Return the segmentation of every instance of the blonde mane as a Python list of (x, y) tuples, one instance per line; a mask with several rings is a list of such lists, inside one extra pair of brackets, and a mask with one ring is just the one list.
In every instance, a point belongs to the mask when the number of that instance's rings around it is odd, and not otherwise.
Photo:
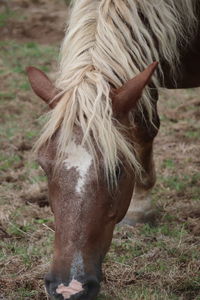
[[(127, 162), (134, 168), (138, 175), (141, 171), (141, 166), (137, 160), (133, 145), (127, 139), (123, 129), (113, 118), (110, 96), (110, 84), (117, 88), (143, 70), (154, 61), (165, 61), (171, 66), (172, 76), (176, 73), (179, 62), (179, 56), (178, 45), (188, 43), (190, 37), (195, 33), (195, 7), (196, 1), (179, 0), (76, 0), (73, 2), (70, 20), (61, 49), (60, 58), (60, 68), (56, 85), (58, 89), (62, 91), (62, 97), (58, 104), (49, 114), (49, 118), (36, 145), (36, 151), (50, 139), (56, 131), (60, 129), (57, 151), (57, 160), (61, 162), (65, 155), (66, 146), (73, 137), (74, 125), (79, 126), (83, 131), (84, 141), (96, 160), (97, 147), (103, 157), (106, 175), (115, 178), (115, 171), (120, 157), (125, 157)], [(144, 106), (147, 110), (151, 122), (152, 116), (152, 108), (149, 88), (145, 88), (139, 107)], [(154, 75), (153, 82), (156, 87), (160, 85), (158, 74)], [(160, 67), (160, 75), (163, 72)]]

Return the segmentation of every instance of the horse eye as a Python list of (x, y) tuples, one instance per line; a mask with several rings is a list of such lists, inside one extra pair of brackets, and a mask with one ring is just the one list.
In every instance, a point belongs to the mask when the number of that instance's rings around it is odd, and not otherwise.
[(121, 166), (118, 165), (116, 168), (115, 173), (117, 181), (118, 180), (120, 179), (122, 173), (122, 169)]

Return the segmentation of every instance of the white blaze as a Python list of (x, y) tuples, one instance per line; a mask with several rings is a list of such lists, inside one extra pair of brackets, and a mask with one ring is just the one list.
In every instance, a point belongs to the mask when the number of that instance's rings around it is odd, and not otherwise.
[(68, 299), (72, 296), (83, 291), (84, 290), (83, 287), (82, 283), (75, 279), (76, 278), (79, 276), (83, 276), (84, 274), (84, 269), (83, 258), (81, 252), (76, 252), (73, 258), (73, 259), (70, 272), (71, 281), (68, 286), (65, 286), (63, 283), (59, 285), (56, 291), (58, 294), (63, 294), (61, 295), (65, 298), (63, 299)]
[(86, 182), (88, 172), (92, 162), (92, 157), (88, 152), (82, 145), (78, 145), (73, 141), (71, 141), (66, 150), (67, 157), (64, 161), (64, 163), (67, 169), (75, 168), (79, 173), (79, 177), (76, 186), (76, 191), (77, 193), (81, 193)]
[(83, 259), (82, 255), (80, 251), (77, 251), (74, 256), (73, 259), (70, 272), (71, 278), (76, 278), (76, 277), (84, 275), (84, 266)]

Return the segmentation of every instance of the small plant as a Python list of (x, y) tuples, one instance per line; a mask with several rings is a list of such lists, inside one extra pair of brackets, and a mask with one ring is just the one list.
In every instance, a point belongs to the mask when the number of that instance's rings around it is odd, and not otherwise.
[(71, 0), (64, 0), (65, 4), (68, 6), (71, 2)]

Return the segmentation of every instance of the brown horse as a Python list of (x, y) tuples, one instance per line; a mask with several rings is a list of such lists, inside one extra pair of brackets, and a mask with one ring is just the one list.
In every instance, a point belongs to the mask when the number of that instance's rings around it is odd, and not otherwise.
[[(145, 0), (138, 1), (76, 0), (73, 8), (68, 31), (62, 49), (60, 75), (55, 87), (44, 73), (33, 67), (28, 67), (28, 75), (34, 92), (47, 103), (51, 109), (49, 120), (37, 145), (38, 159), (48, 178), (49, 200), (55, 219), (55, 237), (54, 258), (51, 271), (46, 277), (45, 282), (49, 295), (56, 299), (94, 300), (99, 292), (101, 277), (101, 265), (110, 245), (115, 225), (122, 220), (130, 225), (151, 219), (153, 211), (149, 194), (155, 182), (155, 174), (153, 158), (153, 142), (159, 128), (159, 117), (157, 112), (158, 86), (170, 88), (185, 88), (200, 86), (200, 27), (195, 18), (200, 16), (199, 0), (190, 5), (186, 0), (174, 1), (153, 1), (156, 5), (150, 4)], [(137, 72), (151, 61), (160, 60), (151, 64), (143, 72)], [(136, 19), (132, 24), (131, 18)], [(134, 78), (130, 79), (135, 74)]]

